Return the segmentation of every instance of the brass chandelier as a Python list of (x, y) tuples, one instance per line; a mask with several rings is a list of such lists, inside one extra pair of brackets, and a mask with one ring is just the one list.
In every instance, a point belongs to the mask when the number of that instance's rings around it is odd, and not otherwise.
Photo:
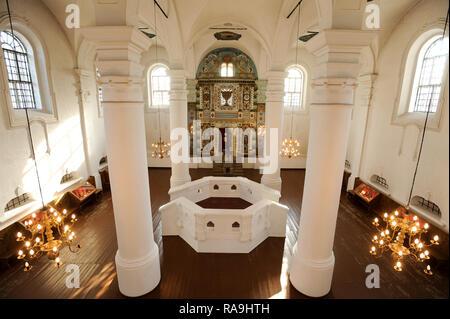
[[(170, 156), (170, 143), (168, 143), (162, 140), (161, 127), (161, 122), (160, 107), (158, 104), (158, 114), (159, 136), (159, 141), (152, 143), (153, 152), (152, 153), (152, 158), (155, 158), (162, 159)], [(155, 40), (155, 56), (157, 62), (158, 60), (157, 36), (156, 19), (156, 1), (154, 1), (154, 18)]]
[(152, 148), (154, 149), (152, 153), (152, 158), (157, 158), (162, 159), (170, 156), (170, 143), (167, 143), (160, 138), (162, 137), (160, 137), (158, 142), (154, 143), (152, 143)]
[(297, 140), (290, 137), (289, 139), (285, 139), (282, 144), (281, 152), (280, 152), (283, 157), (286, 157), (290, 159), (293, 158), (300, 156), (300, 152), (299, 150), (300, 144)]
[[(297, 139), (293, 139), (292, 135), (293, 131), (293, 107), (291, 110), (291, 133), (289, 139), (285, 139), (282, 143), (282, 145), (280, 153), (282, 157), (286, 157), (290, 159), (295, 158), (300, 156), (300, 144), (298, 140)], [(297, 36), (296, 39), (296, 65), (298, 65), (298, 55), (299, 39), (300, 17), (300, 9), (299, 7), (298, 14)]]
[[(421, 222), (417, 216), (401, 212), (396, 211), (392, 214), (384, 213), (382, 219), (384, 226), (380, 225), (381, 221), (378, 217), (373, 220), (372, 224), (376, 226), (378, 231), (377, 235), (373, 236), (372, 241), (373, 245), (370, 250), (370, 254), (381, 257), (386, 251), (390, 251), (394, 262), (394, 269), (401, 272), (403, 268), (403, 258), (410, 256), (414, 261), (423, 262), (430, 259), (430, 254), (428, 247), (435, 245), (439, 245), (439, 236), (435, 234), (428, 244), (423, 236), (429, 231), (429, 224)], [(432, 275), (431, 267), (428, 264), (424, 271), (427, 275)]]
[[(30, 263), (45, 254), (50, 260), (54, 260), (54, 265), (59, 268), (62, 264), (59, 253), (64, 246), (68, 246), (70, 251), (75, 253), (82, 247), (78, 243), (73, 249), (72, 245), (76, 237), (75, 233), (71, 230), (71, 226), (77, 219), (75, 213), (68, 217), (66, 208), (61, 214), (53, 208), (44, 207), (38, 212), (33, 214), (24, 221), (25, 228), (29, 234), (28, 235), (18, 232), (16, 240), (24, 243), (24, 247), (18, 251), (17, 259), (25, 259), (24, 271), (29, 271), (32, 267)], [(65, 221), (69, 218), (69, 222)]]

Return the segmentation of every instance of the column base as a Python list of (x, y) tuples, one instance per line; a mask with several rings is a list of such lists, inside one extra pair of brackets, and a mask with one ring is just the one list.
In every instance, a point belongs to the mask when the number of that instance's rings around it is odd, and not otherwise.
[(297, 243), (293, 249), (293, 254), (289, 269), (290, 274), (289, 277), (290, 281), (294, 288), (303, 294), (312, 297), (322, 297), (329, 293), (331, 286), (335, 260), (333, 252), (329, 258), (325, 260), (308, 260), (298, 255), (297, 250)]
[(144, 295), (152, 291), (158, 285), (161, 278), (159, 258), (159, 250), (155, 242), (154, 247), (148, 255), (138, 260), (126, 260), (120, 257), (119, 251), (117, 251), (115, 258), (119, 289), (122, 294), (129, 297), (136, 297)]
[(170, 182), (171, 188), (186, 184), (187, 183), (191, 181), (191, 178), (189, 174), (187, 177), (181, 178), (176, 178), (172, 176), (170, 179)]
[(281, 188), (282, 182), (281, 177), (274, 178), (268, 175), (263, 175), (261, 179), (261, 184), (262, 184), (273, 189), (277, 190), (281, 192)]

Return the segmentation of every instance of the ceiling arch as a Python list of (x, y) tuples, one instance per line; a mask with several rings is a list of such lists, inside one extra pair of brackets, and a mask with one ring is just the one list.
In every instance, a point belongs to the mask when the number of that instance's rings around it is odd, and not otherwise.
[[(157, 23), (158, 44), (164, 47), (168, 53), (168, 58), (173, 68), (192, 69), (192, 75), (201, 58), (210, 50), (224, 46), (232, 46), (248, 53), (257, 65), (258, 69), (276, 69), (284, 66), (287, 53), (295, 49), (297, 42), (297, 18), (295, 14), (288, 20), (287, 16), (299, 1), (297, 0), (215, 0), (195, 0), (195, 5), (186, 0), (157, 0), (168, 15), (168, 20), (159, 11)], [(83, 42), (79, 30), (66, 28), (65, 21), (67, 14), (64, 10), (68, 4), (75, 3), (80, 6), (81, 27), (105, 25), (131, 25), (154, 32), (154, 22), (153, 1), (149, 0), (40, 0), (46, 5), (56, 18), (76, 53)], [(360, 29), (363, 23), (366, 0), (303, 0), (301, 7), (300, 36), (309, 31), (318, 31), (329, 28), (347, 28)], [(378, 32), (378, 43), (374, 44), (376, 57), (391, 32), (409, 10), (423, 0), (373, 0), (381, 8), (381, 28)], [(237, 41), (217, 41), (212, 34), (220, 29), (210, 29), (227, 23), (240, 26), (246, 29), (237, 31), (243, 37)]]

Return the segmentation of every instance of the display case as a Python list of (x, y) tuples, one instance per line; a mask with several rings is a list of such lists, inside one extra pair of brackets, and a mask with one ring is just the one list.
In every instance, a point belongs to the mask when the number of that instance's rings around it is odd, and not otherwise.
[(357, 196), (358, 196), (367, 203), (370, 203), (377, 198), (380, 194), (378, 191), (371, 187), (363, 183), (361, 183), (354, 191)]
[(97, 196), (101, 191), (95, 188), (92, 184), (85, 180), (84, 182), (77, 184), (52, 203), (50, 205), (61, 212), (64, 208), (70, 213), (76, 210), (82, 206), (89, 202), (93, 199), (97, 198)]
[(68, 192), (74, 197), (74, 198), (80, 202), (84, 201), (95, 193), (96, 189), (93, 185), (88, 182), (83, 182), (85, 183), (81, 185), (74, 189)]

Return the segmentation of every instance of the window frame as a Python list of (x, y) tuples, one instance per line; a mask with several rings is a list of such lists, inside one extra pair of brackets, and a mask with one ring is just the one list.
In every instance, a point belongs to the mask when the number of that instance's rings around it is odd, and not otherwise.
[[(149, 109), (168, 108), (170, 107), (170, 92), (171, 88), (170, 83), (170, 77), (169, 73), (170, 69), (169, 68), (166, 64), (160, 63), (155, 63), (148, 69), (147, 74), (147, 85), (148, 107)], [(153, 103), (153, 94), (154, 90), (153, 87), (153, 83), (152, 74), (154, 70), (162, 67), (166, 69), (167, 76), (169, 79), (169, 89), (167, 90), (157, 90), (159, 91), (168, 93), (169, 99), (167, 104), (162, 104), (158, 105)]]
[[(223, 62), (221, 65), (220, 70), (220, 74), (222, 78), (233, 78), (234, 76), (235, 71), (234, 68), (234, 64), (231, 62)], [(225, 75), (222, 73), (224, 73), (223, 70), (225, 70)]]
[[(33, 121), (39, 121), (43, 123), (54, 123), (58, 121), (58, 115), (51, 73), (51, 66), (47, 48), (45, 42), (33, 26), (28, 22), (17, 16), (13, 22), (14, 34), (25, 46), (28, 54), (28, 60), (32, 73), (34, 96), (39, 108), (29, 110), (29, 118)], [(5, 93), (0, 94), (0, 99), (5, 106), (9, 119), (10, 128), (21, 127), (26, 125), (26, 117), (24, 109), (14, 109), (12, 103), (9, 88), (8, 76), (4, 59), (3, 50), (1, 48), (0, 57), (0, 91)], [(10, 31), (9, 21), (7, 16), (0, 18), (0, 31)]]
[[(34, 89), (35, 83), (32, 75), (35, 71), (29, 61), (30, 55), (25, 44), (21, 41), (19, 37), (14, 34), (9, 30), (0, 30), (0, 35), (3, 33), (12, 39), (12, 43), (18, 45), (13, 48), (3, 48), (3, 43), (0, 43), (2, 49), (8, 81), (10, 95), (13, 109), (41, 109), (42, 105), (35, 97)], [(28, 100), (24, 103), (28, 105), (23, 105), (24, 96), (28, 96)], [(26, 95), (23, 94), (23, 90), (28, 91)], [(15, 68), (18, 73), (12, 73)], [(20, 98), (20, 91), (22, 91), (22, 98)], [(9, 56), (7, 59), (6, 55)]]
[[(305, 67), (298, 64), (294, 64), (287, 67), (285, 71), (288, 73), (285, 79), (284, 84), (284, 88), (283, 107), (284, 109), (294, 113), (298, 112), (303, 113), (307, 111), (306, 103), (307, 99), (307, 87), (308, 73)], [(289, 78), (289, 71), (294, 69), (300, 72), (302, 76), (300, 105), (293, 107), (292, 104), (286, 105), (286, 94), (299, 94), (294, 92), (288, 92), (286, 89), (286, 82)]]
[[(411, 93), (408, 110), (409, 113), (426, 113), (426, 111), (420, 111), (416, 110), (417, 96), (420, 87), (428, 86), (420, 83), (422, 75), (423, 69), (423, 65), (425, 61), (427, 53), (436, 42), (442, 40), (442, 35), (438, 34), (430, 37), (421, 45), (416, 64), (413, 84), (411, 89)], [(445, 79), (444, 77), (446, 74), (445, 70), (448, 65), (448, 53), (447, 55), (447, 59), (444, 65), (444, 70), (442, 73), (440, 84), (440, 90), (435, 112), (430, 111), (430, 113), (436, 113), (439, 107), (439, 101), (441, 100), (443, 92), (443, 87), (445, 84)], [(428, 100), (427, 105), (428, 109), (429, 102)], [(433, 99), (433, 96), (430, 98)]]
[[(409, 112), (410, 108), (414, 82), (416, 73), (417, 65), (419, 61), (419, 55), (424, 44), (432, 38), (438, 36), (442, 36), (443, 30), (443, 24), (439, 21), (422, 28), (419, 32), (415, 33), (413, 38), (410, 39), (409, 43), (403, 53), (401, 60), (401, 66), (399, 70), (397, 91), (396, 98), (394, 102), (391, 124), (402, 126), (415, 125), (419, 127), (423, 127), (423, 122), (426, 116), (426, 112)], [(440, 128), (442, 112), (446, 103), (446, 97), (448, 94), (448, 71), (449, 59), (447, 59), (447, 63), (445, 67), (439, 100), (436, 112), (429, 114), (427, 129), (438, 131)]]

